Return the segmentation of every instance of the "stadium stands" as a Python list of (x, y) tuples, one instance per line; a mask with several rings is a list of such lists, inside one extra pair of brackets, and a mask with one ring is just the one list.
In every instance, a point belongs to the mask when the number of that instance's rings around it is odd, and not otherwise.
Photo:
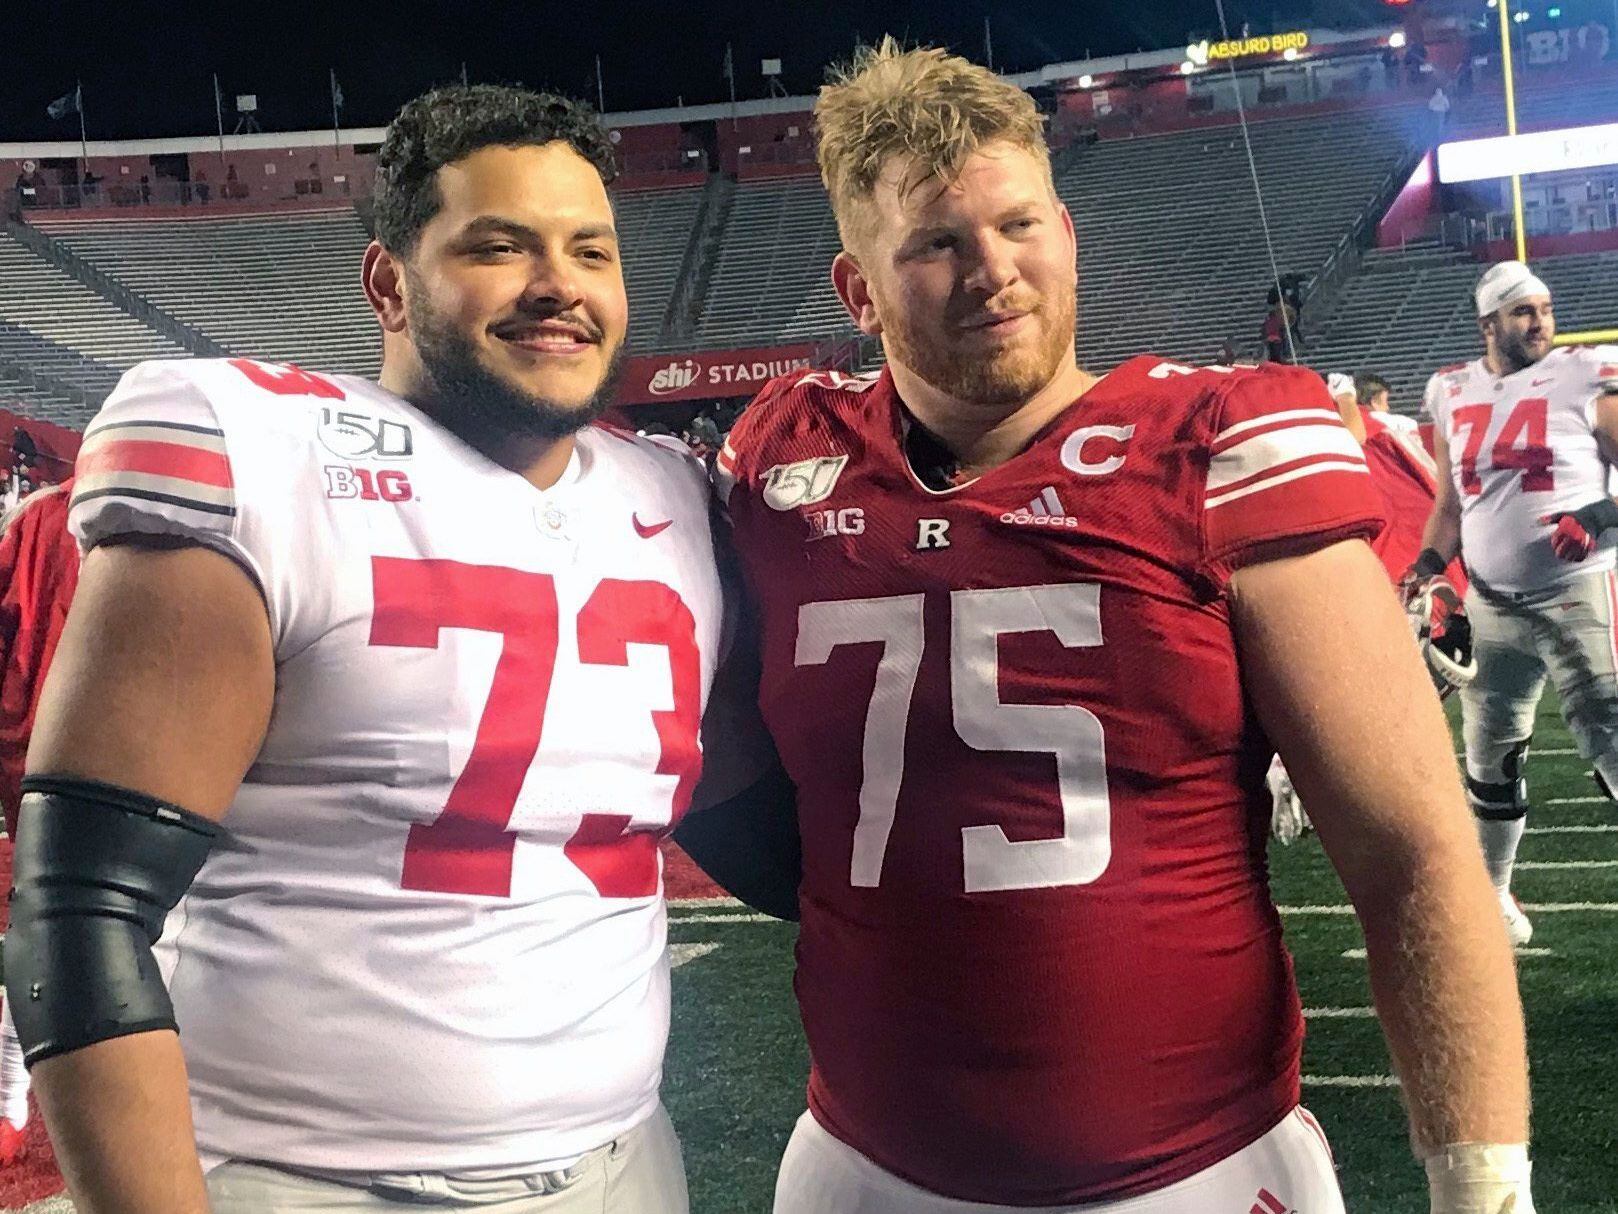
[(0, 230), (0, 360), (16, 363), (18, 356), (33, 357), (44, 350), (44, 362), (33, 362), (30, 369), (61, 377), (86, 390), (104, 392), (124, 369), (143, 359), (186, 355), (184, 347), (158, 333), (103, 296), (18, 242), (9, 232)]
[(793, 177), (740, 183), (738, 187), (697, 329), (699, 345), (710, 347), (769, 345), (777, 342), (842, 335), (852, 331), (847, 316), (830, 285), (829, 266), (840, 245), (830, 207), (818, 177)]
[[(1095, 144), (1066, 166), (1057, 187), (1074, 216), (1080, 247), (1081, 306), (1079, 348), (1082, 363), (1102, 371), (1142, 349), (1194, 361), (1214, 361), (1228, 336), (1244, 349), (1255, 344), (1265, 311), (1265, 294), (1273, 277), (1239, 128), (1218, 129)], [(1357, 222), (1374, 220), (1390, 187), (1402, 183), (1414, 157), (1414, 124), (1425, 115), (1404, 107), (1251, 124), (1251, 137), (1279, 272), (1315, 275)]]
[[(1097, 323), (1080, 326), (1080, 352), (1087, 366), (1105, 370), (1142, 348), (1185, 358), (1213, 359), (1226, 336), (1257, 334), (1270, 270), (1238, 129), (1223, 128), (1099, 143), (1071, 159), (1056, 183), (1078, 226), (1084, 313)], [(829, 206), (817, 180), (797, 178), (741, 183), (699, 323), (698, 338), (703, 346), (739, 346), (845, 335), (851, 327), (829, 284), (828, 266), (839, 245)], [(1407, 107), (1254, 123), (1252, 137), (1280, 268), (1314, 274), (1357, 220), (1371, 215), (1388, 185), (1402, 181), (1414, 151), (1412, 123), (1425, 113)]]
[(629, 349), (633, 354), (658, 350), (666, 312), (675, 291), (689, 241), (697, 222), (703, 194), (700, 186), (617, 193), (614, 202), (631, 315)]
[(360, 287), (359, 265), (368, 237), (356, 214), (350, 208), (299, 214), (188, 220), (91, 220), (40, 215), (35, 225), (130, 289), (235, 353), (277, 361), (296, 361), (331, 371), (374, 376), (380, 365), (380, 336)]

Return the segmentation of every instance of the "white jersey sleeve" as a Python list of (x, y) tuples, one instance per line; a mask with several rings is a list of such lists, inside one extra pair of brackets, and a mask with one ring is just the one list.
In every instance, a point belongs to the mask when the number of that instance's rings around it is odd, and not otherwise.
[(243, 566), (264, 594), (279, 654), (288, 640), (288, 631), (297, 615), (295, 565), (310, 562), (323, 546), (320, 530), (296, 504), (318, 490), (318, 468), (310, 461), (306, 403), (264, 386), (290, 373), (318, 382), (304, 373), (244, 360), (162, 360), (140, 363), (125, 374), (87, 431), (78, 459), (68, 526), (83, 552), (117, 536), (144, 535), (177, 538), (217, 550)]

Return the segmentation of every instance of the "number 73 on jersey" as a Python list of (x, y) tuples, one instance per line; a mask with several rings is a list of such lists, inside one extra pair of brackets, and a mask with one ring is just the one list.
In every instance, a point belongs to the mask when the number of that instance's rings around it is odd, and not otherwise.
[[(961, 829), (965, 892), (972, 893), (1089, 884), (1102, 875), (1111, 859), (1110, 813), (1103, 726), (1094, 713), (1079, 705), (1004, 704), (999, 695), (999, 637), (1009, 633), (1051, 632), (1068, 649), (1102, 645), (1098, 585), (1074, 584), (953, 591), (950, 596), (949, 665), (954, 727), (962, 742), (979, 751), (1047, 752), (1055, 756), (1063, 832), (1057, 837), (1012, 841), (999, 824), (972, 825)], [(899, 801), (911, 705), (925, 647), (923, 594), (809, 603), (799, 608), (795, 665), (822, 666), (839, 646), (880, 643), (882, 650), (864, 723), (858, 821), (854, 832), (850, 880), (855, 887), (878, 888)]]

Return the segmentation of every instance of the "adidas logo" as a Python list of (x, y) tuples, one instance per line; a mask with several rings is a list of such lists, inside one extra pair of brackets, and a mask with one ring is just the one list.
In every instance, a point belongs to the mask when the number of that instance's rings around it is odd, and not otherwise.
[(1001, 515), (1000, 521), (1013, 525), (1045, 527), (1076, 530), (1080, 527), (1080, 520), (1068, 515), (1053, 486), (1046, 486), (1040, 495), (1027, 505)]

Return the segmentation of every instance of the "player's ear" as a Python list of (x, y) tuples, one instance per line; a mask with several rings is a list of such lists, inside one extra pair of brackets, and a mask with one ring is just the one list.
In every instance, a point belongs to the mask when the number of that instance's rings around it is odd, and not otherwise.
[(396, 333), (403, 332), (407, 326), (404, 298), (404, 274), (402, 260), (373, 240), (366, 250), (362, 265), (362, 284), (368, 299), (384, 331)]
[(856, 326), (866, 335), (875, 336), (882, 334), (882, 327), (868, 283), (857, 261), (847, 250), (842, 250), (834, 259), (831, 269), (832, 282), (840, 300)]
[(1076, 230), (1070, 213), (1066, 205), (1058, 200), (1056, 204), (1062, 227), (1070, 249), (1070, 254), (1073, 264), (1075, 283), (1078, 276), (1077, 245)]

